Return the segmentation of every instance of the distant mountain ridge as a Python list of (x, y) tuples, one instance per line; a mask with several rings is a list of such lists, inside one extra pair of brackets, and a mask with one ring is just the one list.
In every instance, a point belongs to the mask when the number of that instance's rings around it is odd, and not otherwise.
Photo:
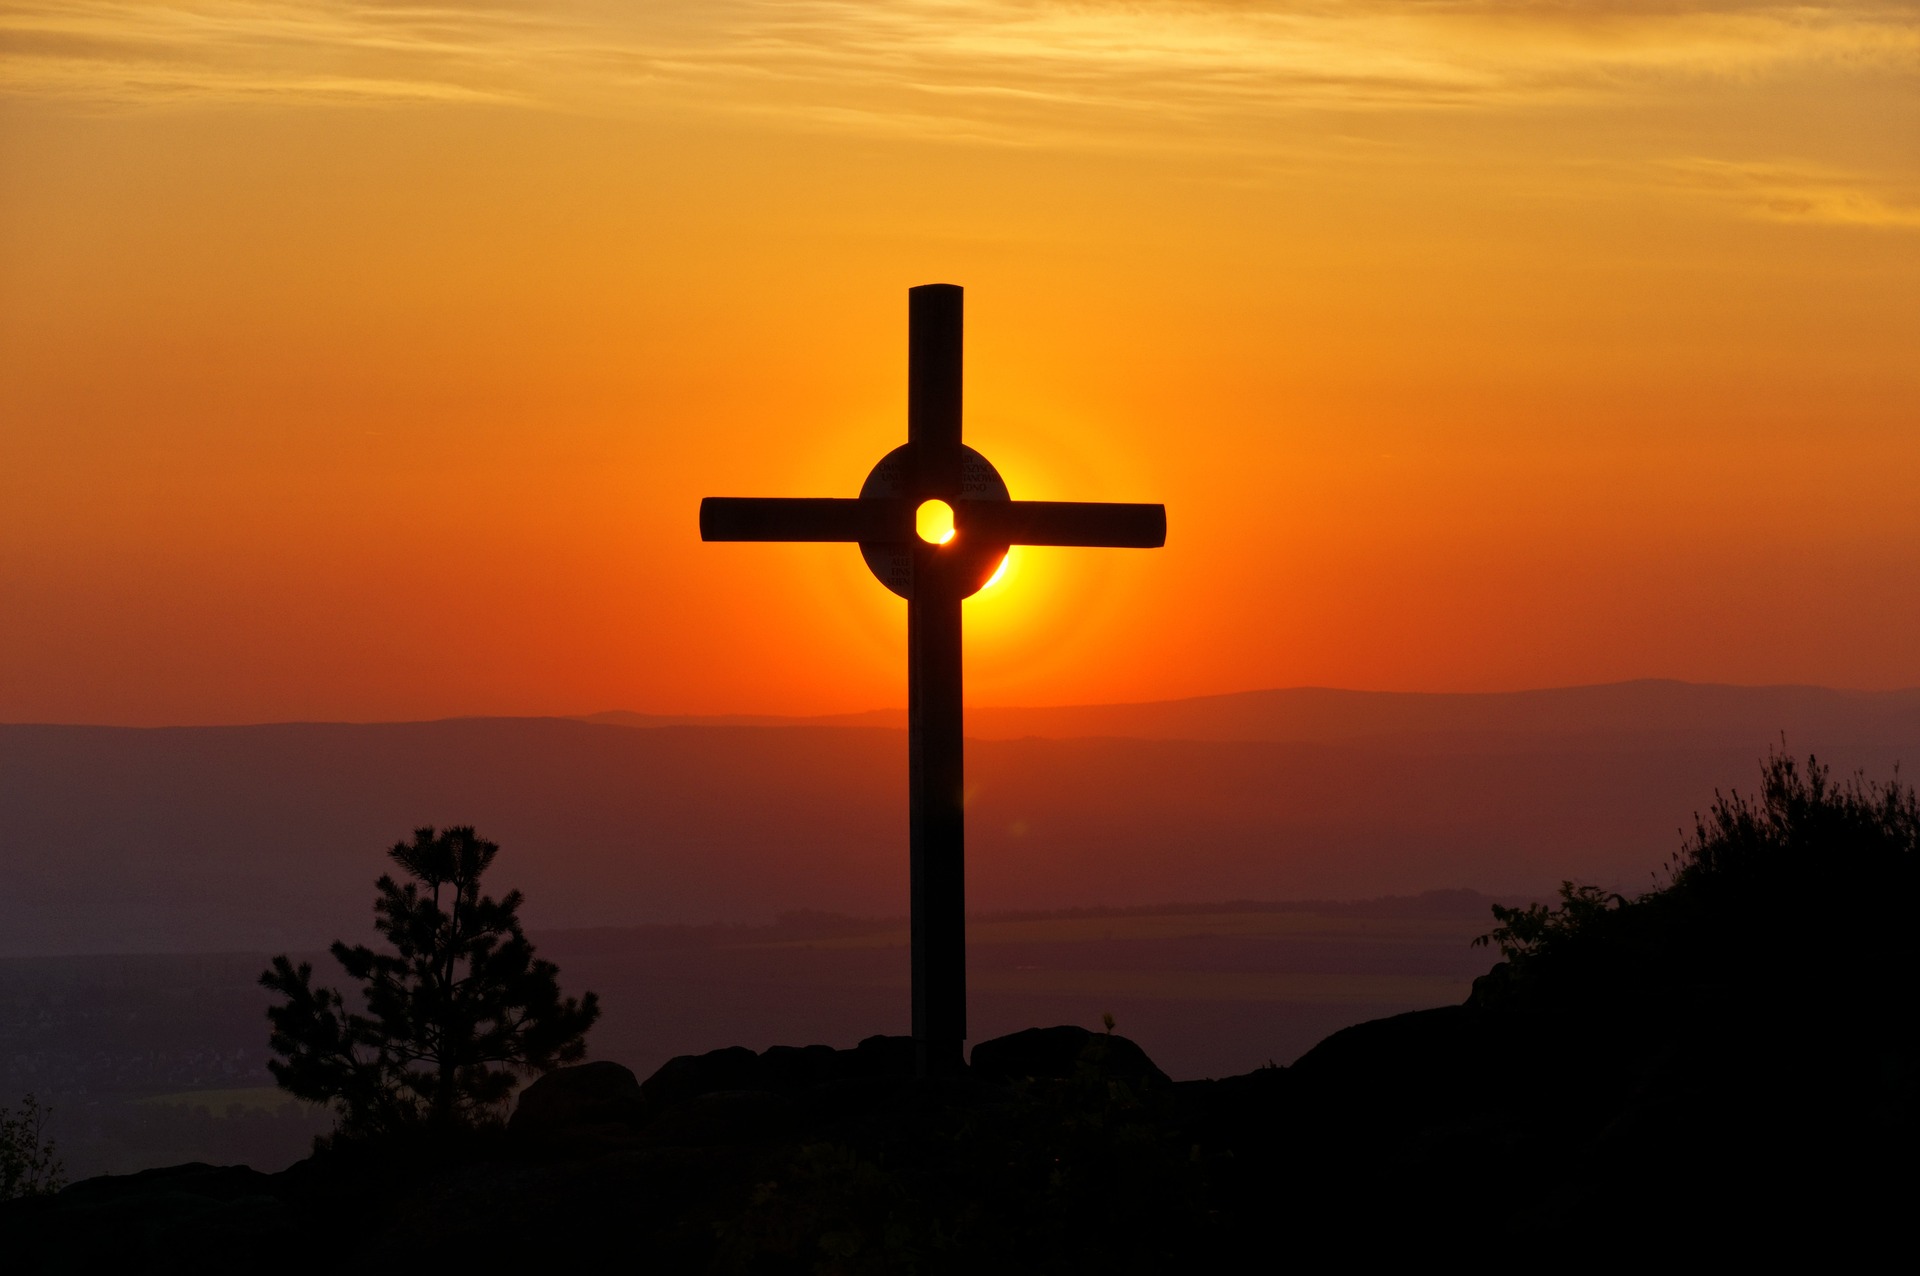
[[(1868, 737), (1912, 738), (1920, 720), (1920, 688), (1864, 692), (1800, 685), (1744, 686), (1649, 679), (1616, 683), (1508, 692), (1450, 693), (1358, 691), (1315, 687), (1271, 689), (1163, 701), (1048, 707), (969, 707), (966, 733), (976, 739), (1065, 738), (1127, 738), (1214, 741), (1306, 742), (1436, 734), (1742, 734)], [(583, 721), (639, 728), (676, 726), (849, 727), (904, 729), (905, 710), (889, 709), (846, 714), (809, 716), (741, 715), (658, 715), (613, 710), (580, 717)]]
[[(798, 908), (887, 917), (905, 907), (905, 739), (897, 727), (799, 722), (625, 725), (557, 718), (147, 729), (0, 724), (0, 955), (314, 949), (365, 924), (384, 849), (420, 824), (471, 823), (504, 846), (501, 882), (526, 890), (530, 928), (762, 921)], [(1112, 907), (1213, 900), (1356, 899), (1461, 887), (1500, 897), (1545, 896), (1565, 877), (1632, 890), (1678, 846), (1680, 828), (1722, 788), (1752, 786), (1760, 757), (1782, 741), (1846, 771), (1920, 759), (1920, 693), (1646, 683), (1494, 695), (1422, 696), (1301, 689), (1145, 705), (975, 712), (968, 755), (968, 893), (976, 911)]]

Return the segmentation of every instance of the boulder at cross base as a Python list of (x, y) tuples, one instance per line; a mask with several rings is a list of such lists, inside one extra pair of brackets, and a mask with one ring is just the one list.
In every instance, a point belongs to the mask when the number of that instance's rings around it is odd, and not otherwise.
[(646, 1108), (639, 1081), (627, 1067), (610, 1061), (597, 1061), (555, 1069), (539, 1077), (522, 1092), (508, 1126), (519, 1133), (548, 1133), (571, 1128), (636, 1123), (643, 1118)]
[(647, 1104), (657, 1109), (676, 1106), (708, 1092), (767, 1089), (757, 1053), (747, 1048), (735, 1046), (718, 1049), (701, 1054), (676, 1056), (663, 1065), (641, 1085)]
[(871, 1036), (852, 1049), (835, 1049), (821, 1044), (802, 1047), (773, 1046), (758, 1054), (744, 1047), (728, 1047), (697, 1055), (675, 1056), (640, 1085), (641, 1092), (651, 1113), (673, 1108), (709, 1093), (740, 1091), (790, 1093), (834, 1082), (915, 1075), (915, 1049), (911, 1037)]
[(1071, 1078), (1083, 1067), (1091, 1067), (1097, 1075), (1132, 1085), (1166, 1086), (1172, 1083), (1139, 1046), (1128, 1038), (1109, 1033), (1097, 1034), (1078, 1026), (1063, 1025), (1049, 1028), (1034, 1028), (979, 1043), (972, 1048), (970, 1064), (973, 1074), (989, 1081), (1019, 1078)]

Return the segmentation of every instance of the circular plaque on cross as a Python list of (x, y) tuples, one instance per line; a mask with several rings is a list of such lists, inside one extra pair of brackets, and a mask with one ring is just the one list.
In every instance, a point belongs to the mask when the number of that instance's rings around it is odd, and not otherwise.
[[(968, 543), (964, 535), (959, 534), (939, 545), (898, 542), (860, 542), (859, 547), (870, 570), (883, 585), (903, 599), (913, 597), (916, 550), (937, 555), (955, 574), (960, 597), (971, 596), (990, 580), (1008, 551), (1006, 545)], [(901, 445), (888, 453), (872, 468), (859, 493), (861, 498), (900, 498), (913, 496), (910, 445)], [(962, 445), (962, 500), (1010, 500), (1010, 492), (996, 469), (979, 452)]]

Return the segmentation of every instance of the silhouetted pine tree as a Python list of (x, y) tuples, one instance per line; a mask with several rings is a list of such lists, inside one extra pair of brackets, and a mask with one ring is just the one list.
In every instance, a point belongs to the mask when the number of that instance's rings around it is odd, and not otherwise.
[(480, 893), (480, 880), (500, 848), (463, 826), (437, 833), (429, 826), (387, 852), (409, 879), (403, 886), (388, 874), (377, 880), (376, 928), (392, 947), (391, 953), (335, 942), (330, 950), (351, 979), (359, 981), (366, 1014), (352, 1012), (340, 991), (311, 984), (312, 966), (277, 955), (259, 982), (287, 1000), (268, 1009), (275, 1058), (268, 1066), (282, 1088), (303, 1099), (337, 1105), (345, 1134), (375, 1133), (412, 1125), (459, 1126), (492, 1121), (525, 1072), (544, 1071), (584, 1056), (584, 1035), (600, 1014), (596, 995), (562, 999), (554, 964), (537, 959), (516, 915), (524, 897), (516, 889), (497, 901)]

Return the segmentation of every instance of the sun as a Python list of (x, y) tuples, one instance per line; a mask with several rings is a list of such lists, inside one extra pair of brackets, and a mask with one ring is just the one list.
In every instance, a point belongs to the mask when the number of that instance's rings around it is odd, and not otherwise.
[[(937, 499), (930, 499), (917, 506), (915, 517), (916, 534), (925, 542), (937, 545), (947, 545), (955, 536), (954, 511), (947, 502)], [(1013, 556), (1012, 548), (1003, 553), (993, 573), (976, 593), (992, 588), (1006, 578)]]
[(916, 533), (927, 543), (943, 545), (951, 541), (955, 533), (952, 507), (943, 500), (931, 499), (920, 504), (916, 511)]

